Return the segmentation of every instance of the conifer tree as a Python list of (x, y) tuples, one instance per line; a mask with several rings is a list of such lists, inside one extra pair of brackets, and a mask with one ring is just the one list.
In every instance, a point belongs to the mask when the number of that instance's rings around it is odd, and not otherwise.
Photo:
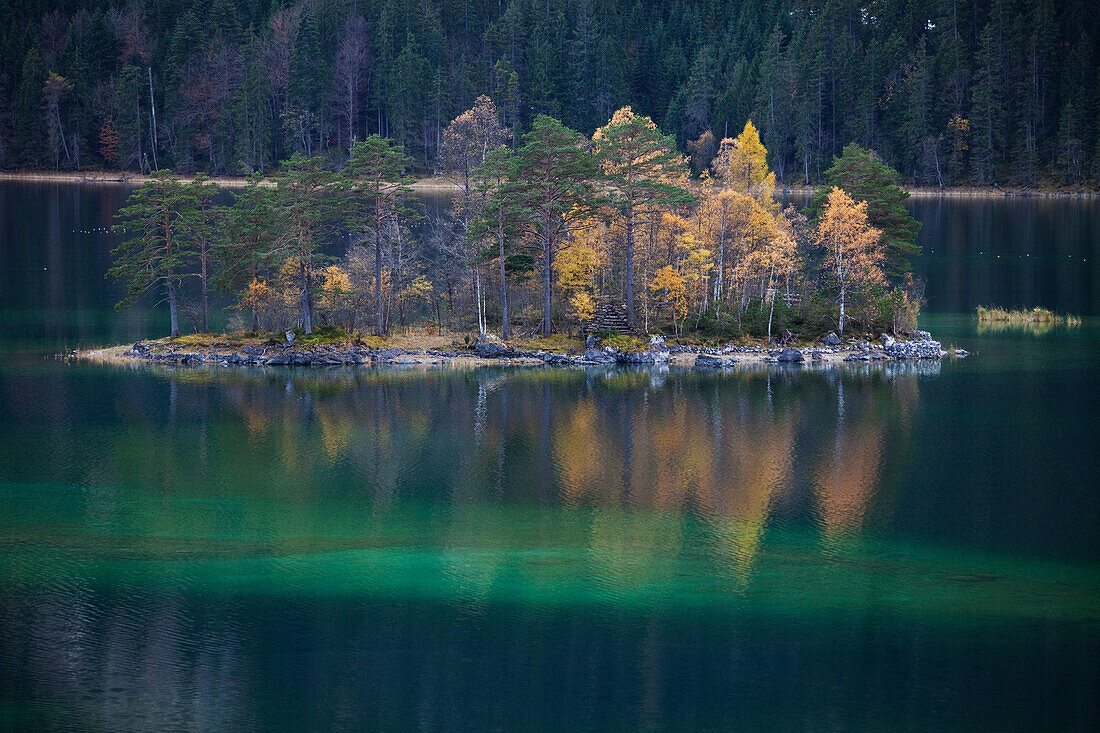
[(277, 242), (282, 257), (299, 271), (299, 301), (301, 324), (305, 335), (313, 332), (313, 269), (322, 234), (337, 221), (334, 197), (336, 177), (323, 167), (323, 159), (318, 157), (308, 158), (296, 153), (285, 165), (280, 175), (276, 177), (278, 213), (281, 219), (281, 234)]
[(107, 273), (107, 277), (126, 281), (127, 295), (115, 305), (120, 309), (130, 307), (142, 294), (164, 286), (170, 314), (170, 337), (179, 337), (178, 312), (178, 290), (187, 260), (191, 254), (184, 238), (180, 236), (180, 215), (187, 202), (187, 195), (183, 186), (168, 169), (152, 174), (152, 179), (130, 195), (126, 206), (118, 211), (113, 231), (124, 236), (122, 243), (111, 252), (115, 262)]
[(476, 183), (475, 194), (478, 199), (477, 213), (471, 222), (467, 235), (475, 240), (488, 236), (494, 240), (499, 267), (502, 339), (510, 339), (510, 328), (507, 281), (510, 260), (517, 261), (517, 250), (525, 230), (531, 224), (531, 211), (525, 204), (522, 187), (515, 181), (517, 160), (511, 150), (503, 146), (488, 151), (485, 160), (474, 172)]
[(542, 242), (543, 306), (542, 334), (549, 337), (552, 324), (552, 272), (554, 251), (568, 228), (588, 214), (598, 201), (592, 181), (598, 173), (593, 158), (587, 151), (585, 138), (553, 118), (540, 115), (533, 122), (531, 131), (523, 136), (523, 147), (517, 152), (517, 177), (524, 182), (524, 199), (532, 214), (532, 225)]
[(921, 249), (916, 243), (921, 224), (909, 214), (903, 205), (910, 195), (899, 187), (899, 174), (884, 163), (871, 151), (850, 143), (825, 173), (826, 186), (818, 189), (810, 205), (811, 212), (820, 212), (834, 187), (842, 188), (854, 201), (867, 201), (867, 214), (870, 224), (881, 231), (886, 259), (885, 272), (892, 280), (901, 281), (913, 269), (909, 257), (920, 254)]
[(682, 185), (687, 171), (685, 160), (676, 151), (673, 138), (661, 132), (649, 117), (635, 115), (630, 107), (623, 107), (614, 114), (608, 124), (596, 131), (593, 137), (595, 152), (601, 172), (601, 184), (608, 188), (610, 205), (616, 209), (624, 227), (627, 320), (632, 327), (636, 324), (634, 308), (635, 287), (634, 276), (634, 260), (636, 231), (639, 217), (650, 216), (660, 209), (672, 207), (692, 201), (692, 197)]
[(374, 245), (375, 265), (375, 334), (381, 336), (386, 332), (383, 304), (383, 244), (389, 230), (403, 218), (412, 215), (413, 211), (404, 203), (404, 199), (411, 190), (406, 184), (406, 169), (411, 162), (403, 147), (373, 133), (363, 141), (353, 144), (350, 160), (342, 175), (343, 184), (351, 193), (343, 217), (355, 227), (367, 233)]

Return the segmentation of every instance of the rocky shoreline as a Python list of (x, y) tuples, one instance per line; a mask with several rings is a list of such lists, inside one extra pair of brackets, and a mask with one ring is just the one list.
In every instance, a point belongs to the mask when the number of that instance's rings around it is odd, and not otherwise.
[(951, 355), (960, 358), (968, 356), (965, 350), (946, 351), (926, 332), (917, 332), (916, 338), (900, 341), (884, 334), (877, 342), (851, 340), (845, 344), (833, 333), (814, 346), (777, 348), (753, 346), (698, 347), (666, 344), (660, 337), (653, 338), (647, 348), (639, 350), (622, 350), (609, 346), (602, 347), (590, 337), (583, 354), (517, 350), (490, 335), (467, 347), (456, 345), (450, 349), (371, 348), (351, 343), (313, 345), (283, 344), (259, 346), (235, 346), (226, 342), (200, 347), (172, 341), (139, 341), (128, 347), (82, 352), (78, 356), (102, 360), (137, 360), (156, 363), (186, 365), (320, 367), (358, 365), (408, 365), (453, 366), (526, 365), (571, 366), (668, 364), (702, 370), (721, 370), (745, 364), (807, 365), (935, 360)]

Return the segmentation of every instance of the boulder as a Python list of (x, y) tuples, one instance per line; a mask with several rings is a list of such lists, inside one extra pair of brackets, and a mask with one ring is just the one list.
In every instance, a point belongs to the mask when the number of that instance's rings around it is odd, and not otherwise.
[(968, 350), (956, 348), (954, 351), (955, 358), (966, 358), (969, 354)]
[(880, 336), (880, 341), (884, 348), (895, 344), (896, 340), (888, 334), (884, 333)]
[(927, 359), (939, 359), (944, 355), (940, 342), (928, 339), (916, 339), (897, 343), (882, 349), (887, 356), (900, 360)]
[(916, 339), (928, 341), (932, 340), (931, 333), (927, 331), (917, 330), (915, 334)]
[(584, 361), (592, 363), (609, 364), (615, 362), (615, 358), (611, 355), (599, 349), (587, 349), (583, 357)]
[(695, 359), (694, 368), (702, 370), (708, 370), (721, 369), (726, 366), (726, 360), (718, 356), (707, 354), (700, 354)]
[(585, 346), (586, 350), (594, 349), (597, 343), (597, 339), (591, 334), (586, 337)]
[(814, 349), (811, 353), (811, 359), (814, 361), (819, 361), (823, 359), (822, 351)]
[(506, 344), (497, 338), (489, 334), (484, 334), (479, 339), (474, 348), (475, 354), (480, 357), (493, 359), (500, 358), (511, 358), (516, 355)]
[(668, 361), (668, 351), (644, 350), (646, 351), (626, 351), (618, 352), (614, 355), (617, 362), (627, 364), (652, 364), (661, 361)]
[(822, 339), (822, 344), (829, 346), (836, 346), (840, 344), (841, 340), (836, 333), (830, 333)]
[(804, 359), (803, 355), (800, 350), (793, 348), (785, 348), (778, 354), (776, 358), (778, 362), (787, 363), (798, 363), (803, 361)]
[(286, 342), (292, 345), (295, 340), (295, 335), (292, 331), (288, 330), (285, 333)]
[(574, 360), (570, 357), (562, 354), (554, 353), (548, 353), (540, 355), (540, 357), (548, 365), (560, 366), (573, 364)]
[(660, 335), (652, 335), (649, 342), (651, 349), (666, 349), (666, 343), (664, 338)]

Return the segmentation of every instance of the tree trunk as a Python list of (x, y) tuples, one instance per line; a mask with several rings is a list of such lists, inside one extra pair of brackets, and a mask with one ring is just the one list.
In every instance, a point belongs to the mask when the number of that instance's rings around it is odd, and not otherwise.
[(544, 270), (543, 305), (544, 315), (542, 327), (542, 335), (548, 338), (551, 334), (551, 253), (552, 255), (550, 228), (552, 222), (548, 221), (545, 224), (545, 229), (543, 246), (544, 252)]
[(838, 332), (841, 336), (844, 330), (846, 315), (846, 289), (842, 283), (840, 290), (840, 297), (839, 301), (840, 305), (840, 310), (838, 326)]
[(383, 301), (382, 288), (382, 248), (381, 233), (380, 229), (376, 229), (375, 246), (375, 308), (376, 312), (375, 325), (375, 335), (380, 336), (384, 335)]
[(632, 205), (627, 209), (626, 222), (626, 248), (625, 252), (626, 262), (626, 305), (628, 325), (633, 329), (636, 325), (634, 307), (634, 251), (635, 245), (634, 222), (634, 209)]
[(506, 278), (505, 255), (505, 240), (503, 230), (503, 222), (498, 219), (498, 234), (500, 269), (500, 282), (502, 317), (502, 339), (507, 340), (510, 338), (510, 329), (508, 308)]
[(175, 338), (179, 337), (177, 302), (176, 291), (174, 279), (174, 271), (170, 268), (168, 272), (167, 282), (169, 301), (171, 338)]
[(306, 260), (304, 257), (300, 259), (301, 295), (302, 324), (304, 333), (308, 335), (312, 333), (312, 302), (310, 282)]
[(204, 334), (209, 332), (208, 319), (209, 308), (208, 299), (208, 256), (205, 249), (202, 254), (201, 263), (201, 288), (202, 310), (202, 326)]
[(158, 142), (155, 106), (153, 91), (153, 84), (151, 72), (151, 67), (147, 67), (150, 93), (151, 127), (151, 135), (152, 139), (151, 148), (155, 169), (159, 170), (156, 157), (156, 149)]

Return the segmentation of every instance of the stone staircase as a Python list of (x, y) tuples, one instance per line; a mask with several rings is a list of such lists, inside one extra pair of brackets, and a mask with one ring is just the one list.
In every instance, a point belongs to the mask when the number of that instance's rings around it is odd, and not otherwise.
[(597, 301), (594, 319), (586, 326), (586, 332), (590, 333), (600, 330), (608, 329), (613, 332), (625, 335), (631, 335), (635, 333), (628, 323), (625, 304), (608, 297), (600, 297)]

